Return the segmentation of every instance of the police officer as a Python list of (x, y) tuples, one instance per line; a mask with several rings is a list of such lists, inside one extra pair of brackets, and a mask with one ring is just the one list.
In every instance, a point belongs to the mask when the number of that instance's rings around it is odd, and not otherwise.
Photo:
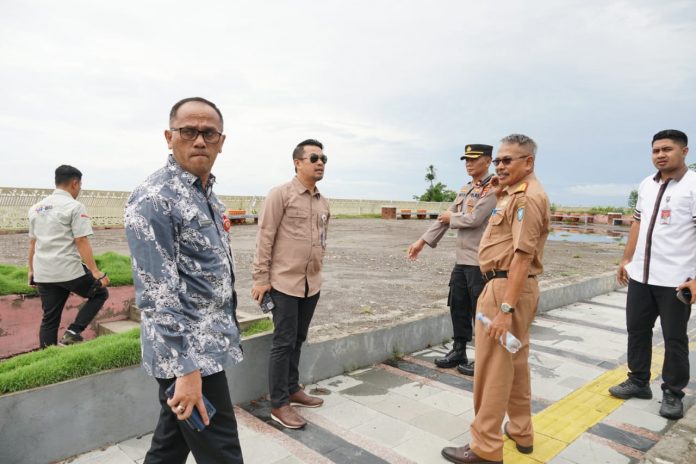
[(93, 319), (108, 298), (108, 292), (105, 287), (109, 284), (109, 277), (98, 269), (88, 237), (93, 234), (90, 219), (83, 204), (76, 200), (81, 190), (82, 173), (74, 166), (62, 165), (55, 170), (55, 189), (53, 193), (31, 207), (28, 213), (30, 242), (28, 263), (29, 271), (28, 279), (30, 285), (36, 285), (41, 299), (43, 314), (39, 335), (41, 348), (55, 344), (65, 303), (72, 292), (88, 299), (79, 311), (74, 321), (67, 329), (60, 341), (63, 346), (83, 341), (81, 333)]
[(452, 350), (444, 357), (435, 359), (435, 364), (442, 368), (451, 368), (456, 366), (461, 373), (472, 376), (474, 372), (474, 362), (468, 362), (466, 351), (466, 343), (472, 341), (473, 325), (477, 299), (484, 285), (479, 266), (478, 253), (479, 243), (487, 224), (496, 200), (494, 195), (488, 195), (492, 175), (488, 171), (491, 161), (493, 147), (489, 145), (473, 144), (465, 146), (465, 153), (459, 158), (465, 161), (467, 173), (472, 177), (471, 181), (462, 188), (455, 201), (418, 240), (409, 246), (407, 258), (415, 260), (426, 244), (434, 249), (449, 228), (458, 230), (457, 240), (456, 264), (451, 274), (449, 285), (450, 289), (448, 299), (453, 328), (454, 341)]
[[(533, 450), (533, 431), (531, 417), (531, 389), (528, 365), (529, 341), (528, 331), (536, 312), (539, 296), (537, 276), (542, 273), (542, 255), (550, 224), (550, 213), (548, 197), (533, 173), (537, 143), (525, 135), (513, 134), (503, 138), (495, 160), (497, 176), (491, 182), (496, 188), (497, 204), (481, 241), (479, 252), (480, 267), (486, 283), (478, 301), (477, 310), (493, 321), (488, 332), (481, 324), (477, 324), (475, 342), (477, 365), (474, 380), (474, 395), (475, 417), (471, 427), (471, 443), (462, 447), (445, 447), (441, 454), (452, 463), (503, 463), (503, 439), (501, 427), (506, 412), (510, 420), (503, 429), (504, 433), (515, 442), (518, 451), (530, 454)], [(506, 350), (498, 340), (509, 331), (522, 341), (522, 347), (514, 354)]]

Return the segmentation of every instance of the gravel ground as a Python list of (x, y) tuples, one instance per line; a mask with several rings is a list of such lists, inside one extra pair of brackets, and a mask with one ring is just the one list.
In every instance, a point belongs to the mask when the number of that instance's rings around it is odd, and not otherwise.
[[(454, 232), (449, 232), (435, 249), (425, 248), (415, 263), (405, 258), (408, 245), (417, 239), (432, 221), (424, 220), (332, 219), (324, 265), (324, 280), (322, 294), (312, 324), (311, 337), (315, 341), (345, 333), (366, 330), (396, 321), (404, 321), (447, 311), (446, 302), (449, 276), (454, 264), (455, 247)], [(544, 257), (545, 272), (540, 278), (541, 287), (573, 282), (591, 276), (615, 270), (624, 247), (615, 241), (608, 243), (587, 243), (547, 241)], [(240, 299), (240, 311), (254, 314), (260, 311), (249, 296), (251, 285), (251, 268), (257, 227), (253, 225), (235, 226), (232, 230), (232, 245), (236, 259), (236, 286)], [(27, 234), (0, 234), (0, 263), (25, 265), (28, 242)], [(129, 254), (123, 229), (97, 230), (91, 241), (96, 254), (108, 251)]]

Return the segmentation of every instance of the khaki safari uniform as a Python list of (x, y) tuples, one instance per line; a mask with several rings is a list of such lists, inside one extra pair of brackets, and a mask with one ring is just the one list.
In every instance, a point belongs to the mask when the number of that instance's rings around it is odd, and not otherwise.
[[(527, 176), (518, 184), (504, 189), (498, 200), (480, 244), (479, 259), (482, 272), (509, 270), (515, 251), (519, 250), (533, 256), (525, 283), (512, 315), (511, 333), (522, 342), (522, 346), (515, 355), (509, 352), (495, 340), (486, 335), (482, 324), (477, 322), (475, 342), (477, 366), (474, 379), (474, 395), (475, 417), (471, 427), (471, 449), (482, 458), (489, 460), (503, 460), (503, 440), (501, 428), (506, 411), (510, 420), (506, 430), (520, 446), (530, 446), (533, 442), (533, 430), (531, 418), (531, 388), (528, 364), (529, 344), (529, 329), (536, 313), (539, 296), (537, 276), (543, 272), (542, 259), (543, 251), (550, 227), (550, 213), (548, 197), (533, 173)], [(492, 319), (497, 315), (504, 296), (507, 283), (507, 278), (492, 278), (487, 283), (478, 301), (477, 311)]]
[(456, 264), (451, 274), (449, 286), (448, 304), (452, 321), (454, 341), (462, 343), (471, 341), (473, 333), (473, 324), (477, 300), (484, 286), (479, 267), (478, 247), (496, 201), (495, 195), (489, 194), (491, 174), (477, 182), (470, 182), (463, 187), (454, 202), (448, 209), (452, 213), (449, 226), (436, 220), (421, 238), (434, 249), (449, 228), (457, 229), (456, 254)]

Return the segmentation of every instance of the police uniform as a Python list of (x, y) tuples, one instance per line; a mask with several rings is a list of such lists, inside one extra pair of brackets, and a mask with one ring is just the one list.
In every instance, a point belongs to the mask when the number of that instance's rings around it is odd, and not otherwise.
[(543, 272), (542, 261), (543, 251), (550, 227), (550, 213), (548, 197), (533, 173), (528, 175), (517, 184), (504, 189), (498, 200), (480, 244), (479, 261), (486, 285), (478, 300), (477, 311), (492, 319), (499, 313), (507, 284), (506, 273), (509, 269), (515, 252), (519, 250), (532, 256), (527, 278), (513, 312), (510, 331), (522, 342), (522, 346), (515, 355), (509, 352), (494, 339), (486, 335), (482, 323), (476, 326), (476, 351), (477, 367), (474, 379), (474, 397), (475, 417), (471, 427), (471, 449), (482, 458), (494, 461), (502, 461), (503, 451), (502, 423), (506, 413), (509, 418), (506, 431), (518, 446), (531, 448), (533, 441), (533, 431), (531, 417), (531, 388), (528, 364), (529, 344), (529, 329), (536, 313), (539, 296), (537, 276)]
[[(449, 228), (457, 230), (456, 253), (456, 264), (451, 274), (449, 285), (450, 289), (448, 299), (453, 328), (454, 347), (444, 358), (435, 359), (435, 363), (440, 367), (453, 367), (458, 364), (462, 367), (462, 372), (472, 375), (473, 365), (467, 364), (466, 343), (472, 340), (474, 318), (477, 299), (483, 288), (484, 284), (479, 268), (478, 249), (480, 241), (496, 202), (495, 195), (489, 195), (491, 174), (477, 182), (471, 181), (461, 189), (455, 201), (447, 210), (452, 213), (449, 224), (436, 221), (420, 238), (433, 249)], [(488, 145), (474, 144), (466, 146), (465, 152), (460, 159), (477, 159), (482, 156), (492, 156), (493, 147)]]

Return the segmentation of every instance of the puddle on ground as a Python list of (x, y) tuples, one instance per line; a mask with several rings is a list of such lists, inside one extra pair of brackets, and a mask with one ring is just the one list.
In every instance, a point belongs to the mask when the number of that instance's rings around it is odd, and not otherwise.
[(586, 226), (569, 226), (553, 225), (547, 240), (554, 241), (561, 241), (585, 243), (610, 243), (625, 244), (629, 228), (613, 228)]

